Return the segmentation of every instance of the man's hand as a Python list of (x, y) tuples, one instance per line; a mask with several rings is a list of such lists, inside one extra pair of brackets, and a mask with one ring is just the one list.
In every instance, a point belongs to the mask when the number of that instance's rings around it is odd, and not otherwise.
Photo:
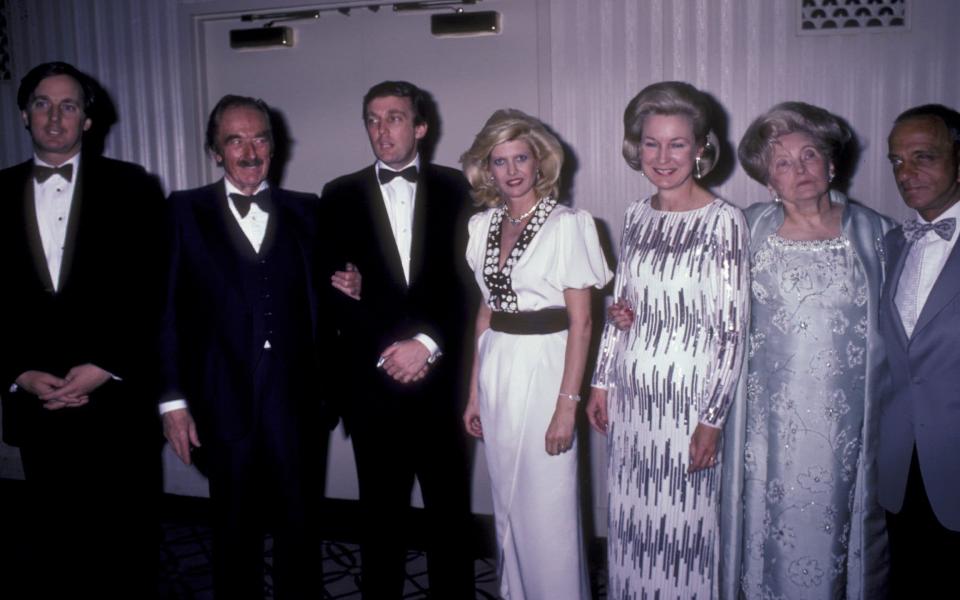
[(607, 389), (591, 387), (590, 393), (586, 409), (586, 413), (589, 421), (593, 429), (599, 433), (606, 434), (608, 426), (607, 397)]
[[(50, 403), (63, 403), (67, 407), (74, 407), (86, 404), (89, 394), (111, 379), (110, 373), (90, 363), (71, 368), (64, 379), (65, 384), (56, 390), (39, 396), (42, 401)], [(45, 406), (53, 410), (53, 406)]]
[(192, 447), (201, 447), (197, 433), (195, 423), (188, 409), (182, 408), (166, 412), (162, 416), (164, 436), (177, 456), (188, 466), (192, 463), (190, 454)]
[(723, 431), (719, 428), (710, 427), (701, 423), (697, 425), (696, 429), (691, 437), (689, 448), (689, 460), (688, 473), (693, 473), (703, 469), (715, 467), (717, 464), (718, 445)]
[(347, 262), (344, 271), (336, 271), (331, 277), (331, 285), (338, 290), (347, 296), (356, 300), (360, 299), (362, 284), (362, 276), (354, 264)]
[(49, 399), (44, 398), (52, 398), (67, 385), (68, 381), (46, 372), (30, 370), (26, 371), (16, 378), (15, 382), (18, 387), (33, 395), (37, 396), (43, 403), (43, 407), (48, 410), (56, 410), (68, 407), (78, 407), (87, 403), (89, 398), (85, 395), (75, 396), (65, 396), (61, 398)]
[(428, 360), (431, 354), (425, 345), (419, 341), (411, 338), (391, 344), (381, 355), (382, 369), (392, 378), (398, 382), (406, 384), (420, 380), (426, 375), (428, 368)]

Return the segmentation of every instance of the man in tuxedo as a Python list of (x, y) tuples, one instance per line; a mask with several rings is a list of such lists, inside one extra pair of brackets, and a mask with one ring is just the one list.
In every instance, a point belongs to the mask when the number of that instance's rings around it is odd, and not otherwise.
[(342, 261), (355, 264), (363, 276), (362, 300), (347, 307), (353, 310), (342, 327), (352, 388), (344, 391), (341, 410), (352, 441), (357, 464), (363, 522), (361, 534), (362, 588), (366, 600), (402, 597), (405, 548), (410, 536), (408, 510), (415, 475), (419, 481), (425, 507), (429, 578), (432, 597), (452, 600), (474, 597), (469, 504), (469, 480), (463, 429), (460, 421), (464, 333), (470, 320), (462, 287), (469, 185), (457, 170), (426, 164), (418, 153), (418, 146), (428, 133), (429, 95), (408, 82), (388, 81), (373, 86), (363, 99), (363, 120), (377, 163), (326, 184), (321, 197)]
[(880, 328), (886, 347), (892, 382), (882, 401), (878, 459), (880, 504), (886, 509), (890, 541), (893, 597), (938, 597), (955, 586), (953, 571), (960, 560), (960, 391), (960, 250), (957, 246), (956, 223), (960, 213), (960, 113), (940, 105), (925, 105), (905, 111), (896, 120), (888, 141), (890, 159), (898, 188), (906, 205), (916, 211), (919, 217), (888, 233), (885, 241), (888, 273), (880, 305)]
[(153, 341), (159, 314), (162, 193), (156, 180), (139, 166), (82, 152), (84, 133), (91, 129), (100, 88), (90, 77), (65, 62), (39, 64), (22, 79), (16, 99), (33, 142), (33, 158), (0, 172), (0, 279), (3, 283), (4, 310), (0, 311), (0, 393), (3, 397), (3, 439), (19, 448), (26, 480), (28, 517), (27, 571), (11, 569), (10, 577), (26, 576), (32, 594), (45, 597), (139, 597), (156, 587), (158, 526), (154, 513), (160, 481), (160, 441), (149, 374), (154, 362)]
[(317, 432), (326, 426), (323, 405), (333, 373), (322, 368), (321, 351), (332, 353), (336, 332), (333, 326), (328, 266), (318, 245), (317, 196), (273, 187), (266, 182), (274, 149), (269, 109), (262, 100), (228, 94), (218, 102), (208, 119), (206, 149), (224, 170), (224, 178), (205, 187), (173, 193), (168, 200), (171, 253), (161, 339), (163, 390), (160, 408), (166, 438), (182, 461), (190, 465), (194, 449), (205, 464), (213, 507), (213, 557), (215, 593), (221, 598), (262, 598), (264, 589), (264, 530), (274, 531), (273, 572), (275, 598), (319, 597), (323, 578), (317, 576), (321, 545), (314, 528), (319, 500), (311, 481), (323, 467), (314, 463), (323, 453), (310, 442), (327, 438)]

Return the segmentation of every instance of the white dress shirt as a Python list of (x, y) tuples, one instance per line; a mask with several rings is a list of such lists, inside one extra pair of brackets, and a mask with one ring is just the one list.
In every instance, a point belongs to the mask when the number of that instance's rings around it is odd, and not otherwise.
[[(406, 180), (402, 177), (394, 177), (388, 184), (379, 184), (384, 204), (400, 259), (404, 275), (405, 282), (409, 285), (413, 220), (416, 198), (417, 184)], [(428, 349), (431, 354), (430, 362), (434, 361), (439, 355), (439, 348), (435, 341), (424, 333), (419, 333), (413, 337), (419, 341)], [(380, 170), (396, 171), (379, 160), (375, 164), (378, 184)], [(420, 159), (418, 153), (412, 161), (399, 170), (414, 166), (420, 173)]]
[[(913, 330), (932, 289), (937, 281), (948, 258), (960, 235), (956, 229), (950, 240), (944, 240), (935, 231), (928, 231), (919, 239), (909, 246), (895, 297), (897, 306), (908, 337), (912, 336)], [(947, 218), (955, 218), (960, 226), (960, 201), (952, 206), (931, 223), (935, 223)], [(915, 310), (909, 310), (913, 307), (904, 308), (904, 304), (913, 304), (904, 300), (911, 291), (908, 286), (915, 284), (916, 295)], [(917, 275), (906, 276), (915, 270)], [(918, 220), (923, 221), (918, 214)]]
[[(256, 203), (251, 203), (249, 211), (246, 216), (241, 217), (229, 195), (236, 194), (246, 195), (233, 185), (228, 179), (224, 179), (228, 207), (251, 245), (258, 254), (265, 236), (270, 213), (265, 212)], [(261, 192), (269, 187), (266, 181), (262, 181), (253, 194)]]
[[(42, 183), (32, 178), (37, 223), (48, 270), (52, 281), (54, 291), (58, 290), (68, 224), (79, 167), (80, 156), (79, 153), (62, 164), (73, 164), (73, 176), (69, 182), (59, 174), (52, 175)], [(34, 164), (50, 167), (55, 166), (45, 162), (35, 155)]]
[[(265, 212), (255, 203), (251, 204), (250, 209), (246, 216), (241, 217), (230, 197), (231, 193), (244, 194), (226, 178), (223, 178), (229, 210), (239, 225), (245, 236), (255, 251), (259, 254), (266, 232), (267, 225), (269, 220), (269, 213)], [(187, 408), (188, 404), (185, 399), (176, 399), (161, 403), (158, 408), (161, 415), (177, 409)], [(268, 188), (268, 184), (264, 180), (254, 193), (258, 193)], [(272, 347), (267, 339), (263, 347), (267, 349)]]

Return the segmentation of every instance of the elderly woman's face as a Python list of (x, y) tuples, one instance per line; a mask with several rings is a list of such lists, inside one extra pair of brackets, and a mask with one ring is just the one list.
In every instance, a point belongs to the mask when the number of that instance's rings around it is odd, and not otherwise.
[(828, 193), (832, 166), (817, 146), (814, 139), (804, 132), (793, 132), (779, 137), (772, 143), (771, 156), (768, 168), (768, 188), (778, 197), (788, 203), (802, 202), (806, 200), (815, 200)]
[(696, 143), (693, 130), (693, 124), (690, 118), (682, 115), (659, 115), (655, 114), (645, 117), (641, 142), (641, 160), (643, 174), (659, 189), (673, 189), (688, 181), (692, 176), (696, 158), (700, 151)]

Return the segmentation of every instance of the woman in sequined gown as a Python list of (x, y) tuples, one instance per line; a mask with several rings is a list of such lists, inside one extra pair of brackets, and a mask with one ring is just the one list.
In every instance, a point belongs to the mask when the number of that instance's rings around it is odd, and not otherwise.
[(768, 188), (776, 200), (754, 205), (745, 211), (751, 230), (750, 252), (752, 305), (747, 377), (741, 386), (745, 400), (729, 420), (725, 469), (732, 478), (723, 493), (731, 492), (731, 515), (742, 514), (742, 527), (730, 542), (740, 545), (742, 567), (729, 575), (729, 596), (753, 599), (869, 599), (886, 597), (886, 541), (883, 512), (877, 503), (874, 456), (877, 428), (876, 396), (880, 382), (883, 351), (876, 328), (877, 306), (883, 275), (881, 242), (892, 221), (830, 189), (836, 163), (852, 133), (842, 121), (821, 108), (793, 101), (775, 106), (751, 124), (738, 148), (745, 171)]
[(500, 594), (506, 600), (589, 600), (590, 592), (580, 520), (575, 417), (590, 338), (590, 288), (604, 286), (612, 277), (602, 252), (591, 215), (557, 204), (556, 197), (563, 153), (559, 142), (535, 119), (513, 109), (495, 112), (461, 160), (476, 201), (489, 208), (470, 219), (467, 258), (484, 298), (476, 319), (477, 349), (464, 424), (471, 435), (482, 439), (492, 487), (499, 554)]
[(703, 95), (687, 83), (665, 82), (646, 87), (626, 108), (623, 153), (629, 165), (638, 170), (658, 189), (654, 196), (633, 202), (627, 209), (616, 276), (615, 299), (604, 333), (587, 412), (593, 428), (608, 435), (608, 597), (612, 600), (706, 600), (717, 597), (719, 467), (717, 463), (721, 429), (735, 390), (743, 352), (748, 310), (746, 226), (741, 210), (715, 197), (696, 182), (709, 168), (716, 144), (708, 144), (709, 106)]

